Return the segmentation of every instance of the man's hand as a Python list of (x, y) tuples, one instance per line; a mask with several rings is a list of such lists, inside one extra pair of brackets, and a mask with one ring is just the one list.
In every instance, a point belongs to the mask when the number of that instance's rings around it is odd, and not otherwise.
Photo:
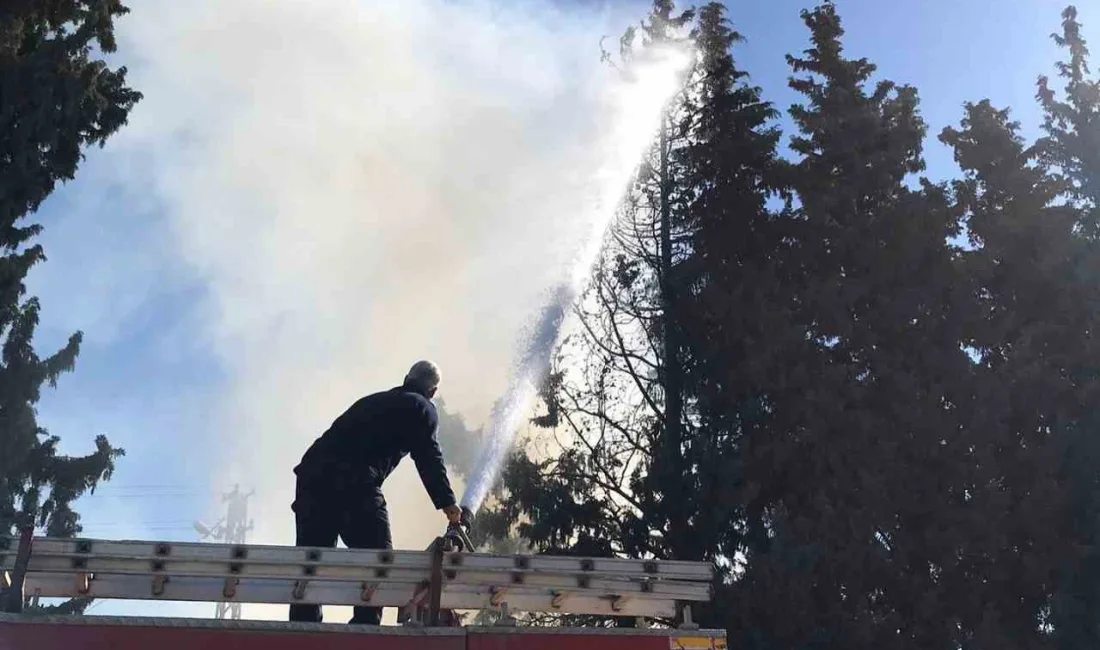
[(462, 512), (460, 507), (456, 504), (451, 504), (453, 505), (446, 506), (442, 509), (450, 524), (457, 525), (461, 523), (461, 518)]

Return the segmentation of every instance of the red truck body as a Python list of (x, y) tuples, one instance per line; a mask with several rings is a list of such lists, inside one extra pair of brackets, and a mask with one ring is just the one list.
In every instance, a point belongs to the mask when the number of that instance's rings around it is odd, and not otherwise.
[(724, 632), (675, 630), (503, 627), (435, 628), (383, 627), (361, 627), (336, 624), (307, 624), (255, 621), (80, 616), (38, 617), (3, 613), (0, 617), (0, 650), (418, 650), (726, 650)]

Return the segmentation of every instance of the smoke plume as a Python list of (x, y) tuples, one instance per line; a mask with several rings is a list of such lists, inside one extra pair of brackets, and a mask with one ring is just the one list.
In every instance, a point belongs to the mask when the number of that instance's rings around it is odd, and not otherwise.
[[(227, 375), (223, 391), (209, 408), (207, 423), (231, 442), (224, 468), (227, 482), (255, 488), (253, 542), (293, 544), (293, 467), (312, 440), (356, 397), (395, 385), (416, 358), (433, 358), (444, 372), (441, 396), (475, 425), (507, 389), (522, 334), (560, 284), (576, 285), (577, 266), (590, 252), (648, 139), (671, 82), (667, 68), (655, 83), (626, 82), (599, 59), (600, 37), (617, 34), (626, 22), (579, 8), (566, 12), (511, 3), (447, 2), (440, 0), (249, 0), (141, 1), (120, 26), (121, 50), (145, 99), (112, 145), (170, 216), (174, 251), (208, 288), (198, 336), (208, 339)], [(443, 525), (408, 462), (386, 484), (396, 547), (423, 548)], [(256, 609), (251, 615), (285, 616), (285, 608)]]

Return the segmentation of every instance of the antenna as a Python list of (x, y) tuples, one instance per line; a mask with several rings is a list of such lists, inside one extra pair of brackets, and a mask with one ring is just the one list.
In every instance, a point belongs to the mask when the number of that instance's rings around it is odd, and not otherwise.
[[(192, 525), (202, 540), (210, 539), (214, 541), (232, 544), (246, 544), (246, 534), (253, 529), (253, 520), (248, 517), (248, 499), (255, 494), (254, 489), (245, 494), (240, 491), (239, 485), (235, 485), (232, 491), (223, 495), (222, 501), (226, 503), (226, 515), (211, 527), (200, 521), (195, 521)], [(215, 619), (241, 619), (241, 603), (218, 602), (216, 606)]]

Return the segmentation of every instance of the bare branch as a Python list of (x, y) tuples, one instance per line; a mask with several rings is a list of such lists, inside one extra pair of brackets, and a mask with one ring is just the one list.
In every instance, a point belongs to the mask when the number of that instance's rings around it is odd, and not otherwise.
[(587, 409), (581, 405), (574, 395), (568, 395), (573, 403), (573, 409), (577, 412), (590, 417), (595, 418), (605, 423), (621, 433), (630, 444), (631, 449), (641, 452), (647, 456), (652, 456), (650, 452), (639, 444), (637, 440), (637, 434), (628, 430), (624, 427), (612, 419), (607, 413), (602, 410), (595, 411)]
[[(607, 482), (598, 476), (590, 476), (591, 481), (606, 490), (618, 496), (638, 510), (638, 512), (643, 512), (643, 508), (636, 498), (624, 491), (621, 486), (617, 486)], [(575, 423), (569, 413), (565, 413), (565, 418), (568, 424), (572, 427), (578, 438), (589, 450), (593, 462), (597, 467), (598, 471), (608, 478), (612, 478), (611, 474), (599, 463), (595, 450), (591, 443), (584, 434), (582, 429)]]

